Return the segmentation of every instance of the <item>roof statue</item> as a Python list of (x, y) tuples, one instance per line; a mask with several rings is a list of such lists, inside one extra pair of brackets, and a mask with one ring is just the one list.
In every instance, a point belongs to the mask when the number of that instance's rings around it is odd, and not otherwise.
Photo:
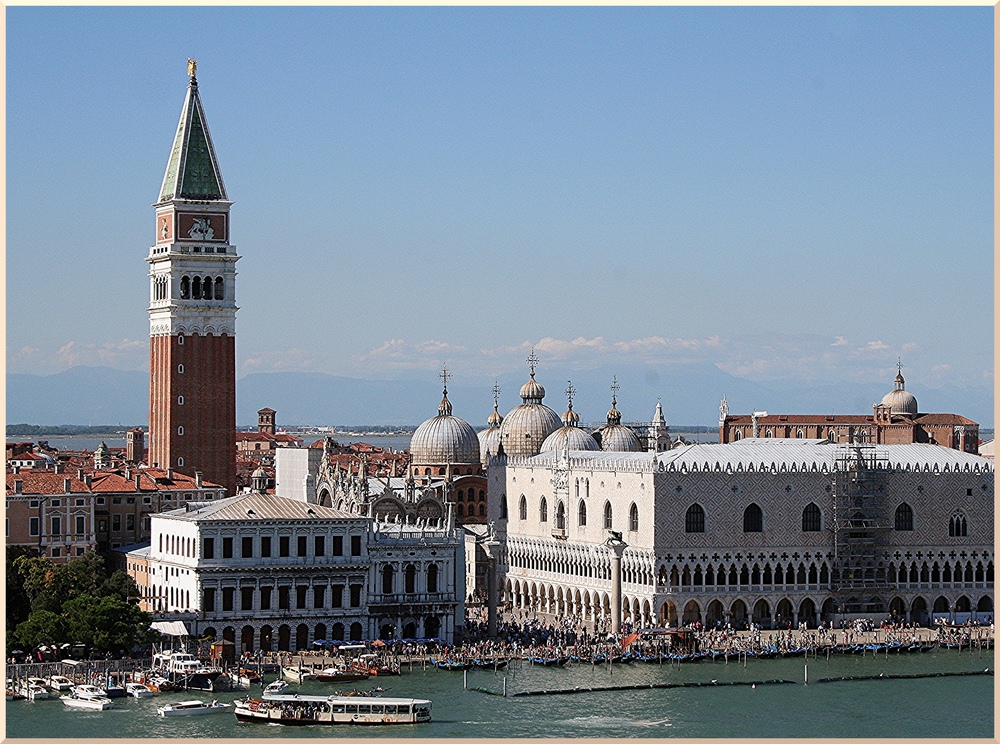
[(187, 67), (188, 75), (193, 78), (196, 77), (197, 61), (191, 58), (188, 58), (187, 63)]

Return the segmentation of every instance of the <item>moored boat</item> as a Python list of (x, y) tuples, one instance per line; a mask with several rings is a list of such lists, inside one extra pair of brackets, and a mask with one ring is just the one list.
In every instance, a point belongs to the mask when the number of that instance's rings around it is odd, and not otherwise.
[(264, 696), (275, 695), (283, 693), (289, 686), (287, 682), (281, 679), (277, 679), (269, 684), (264, 688)]
[(63, 695), (60, 699), (66, 706), (80, 709), (97, 710), (104, 710), (113, 707), (114, 703), (103, 691), (92, 685), (77, 685), (69, 695)]
[(125, 686), (127, 696), (138, 698), (143, 697), (152, 697), (155, 693), (149, 687), (142, 683), (138, 682), (128, 682)]
[(231, 709), (230, 703), (220, 703), (216, 700), (213, 700), (209, 703), (199, 700), (186, 701), (167, 704), (156, 709), (160, 717), (198, 715), (211, 714), (225, 712)]
[(284, 667), (281, 672), (289, 681), (301, 684), (305, 680), (316, 676), (312, 671), (297, 667)]
[(341, 682), (358, 681), (366, 679), (371, 676), (367, 670), (355, 669), (349, 669), (342, 667), (328, 667), (314, 674), (315, 680), (323, 682)]
[(58, 675), (53, 675), (47, 679), (47, 686), (52, 690), (59, 692), (69, 692), (74, 689), (75, 685), (71, 680), (64, 676)]
[(238, 721), (292, 725), (323, 725), (342, 724), (375, 725), (418, 723), (430, 721), (431, 702), (426, 700), (403, 698), (380, 698), (362, 701), (357, 698), (334, 696), (281, 695), (261, 700), (249, 699), (235, 702), (234, 712)]

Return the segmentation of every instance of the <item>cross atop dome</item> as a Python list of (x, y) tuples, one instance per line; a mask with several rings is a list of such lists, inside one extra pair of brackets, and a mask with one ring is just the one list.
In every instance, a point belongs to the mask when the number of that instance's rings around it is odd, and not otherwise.
[(442, 370), (437, 377), (443, 381), (443, 397), (438, 409), (438, 416), (451, 416), (453, 408), (451, 403), (447, 397), (447, 382), (453, 375), (447, 371), (446, 363), (442, 365)]
[(492, 394), (493, 393), (495, 405), (495, 410), (498, 406), (498, 402), (501, 391), (498, 381), (495, 381), (495, 383), (491, 390)]
[(446, 362), (442, 366), (442, 371), (438, 375), (439, 379), (441, 379), (443, 383), (444, 387), (444, 393), (447, 393), (447, 381), (453, 377), (452, 373), (449, 373), (446, 366)]
[(565, 391), (568, 401), (568, 406), (571, 411), (573, 398), (576, 393), (576, 389), (572, 385), (571, 381), (568, 381), (568, 385)]
[(616, 404), (616, 393), (620, 390), (620, 386), (617, 381), (616, 374), (613, 378), (613, 382), (609, 389), (613, 392), (612, 400), (613, 408)]
[(538, 364), (539, 360), (535, 353), (534, 347), (532, 347), (531, 353), (526, 360), (529, 364), (530, 372), (530, 376), (533, 378), (535, 374), (535, 369)]

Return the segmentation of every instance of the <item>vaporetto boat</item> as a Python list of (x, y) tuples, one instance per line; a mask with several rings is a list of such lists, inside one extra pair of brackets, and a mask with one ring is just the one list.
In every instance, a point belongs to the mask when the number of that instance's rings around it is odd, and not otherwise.
[(321, 725), (344, 724), (377, 725), (422, 723), (431, 721), (431, 700), (400, 698), (383, 698), (361, 699), (354, 697), (332, 696), (278, 695), (260, 699), (236, 700), (234, 712), (238, 721), (292, 725)]

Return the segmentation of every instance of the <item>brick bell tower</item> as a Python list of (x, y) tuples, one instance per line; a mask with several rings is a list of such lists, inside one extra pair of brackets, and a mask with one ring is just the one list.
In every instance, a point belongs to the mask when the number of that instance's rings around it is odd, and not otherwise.
[(230, 240), (229, 202), (199, 94), (195, 61), (188, 60), (189, 84), (155, 211), (156, 237), (146, 260), (150, 266), (150, 430), (148, 463), (192, 475), (201, 470), (205, 480), (226, 486), (228, 496), (236, 493), (235, 409), (235, 264), (239, 258)]

